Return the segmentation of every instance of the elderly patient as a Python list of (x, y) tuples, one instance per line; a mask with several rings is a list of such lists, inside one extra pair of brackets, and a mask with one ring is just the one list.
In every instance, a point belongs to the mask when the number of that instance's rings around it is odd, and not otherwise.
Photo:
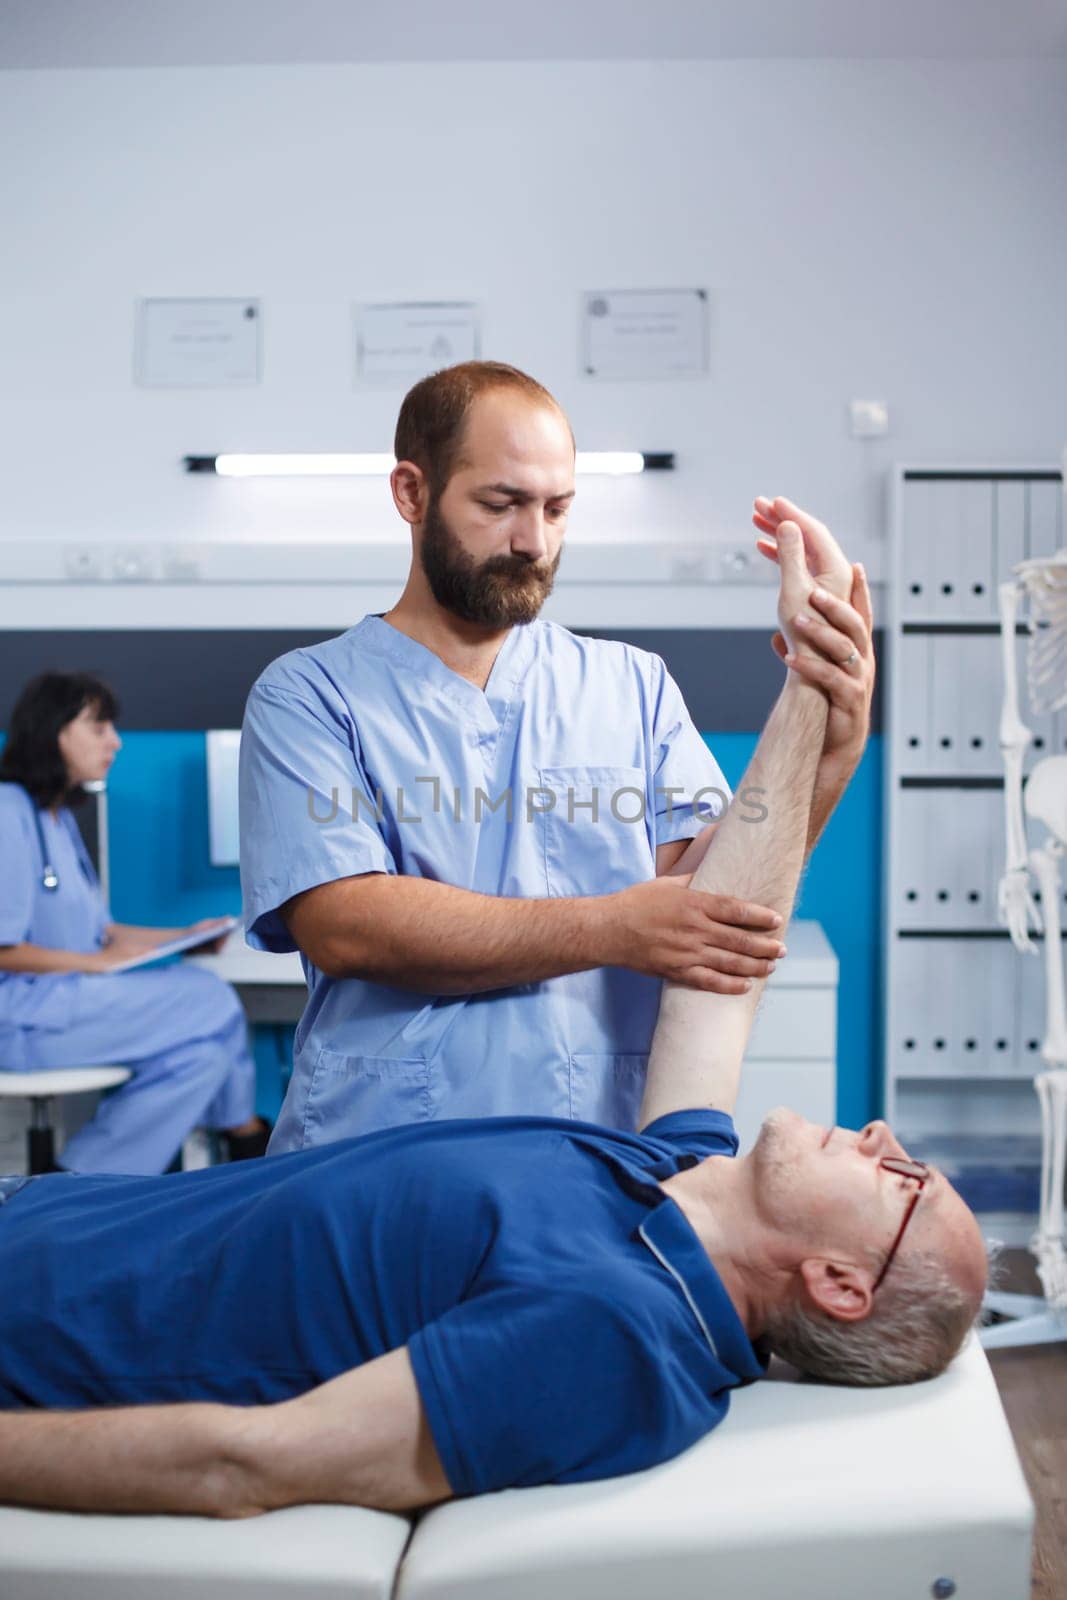
[[(941, 1174), (912, 1162), (881, 1121), (856, 1132), (818, 1127), (783, 1109), (768, 1117), (751, 1152), (740, 1159), (730, 1114), (761, 983), (724, 996), (668, 985), (662, 997), (638, 1134), (543, 1118), (445, 1122), (400, 1128), (262, 1162), (156, 1178), (73, 1175), (1, 1180), (0, 1499), (38, 1506), (239, 1516), (309, 1500), (402, 1510), (506, 1486), (577, 1482), (650, 1467), (691, 1445), (725, 1416), (731, 1389), (761, 1377), (772, 1349), (815, 1375), (852, 1384), (910, 1383), (944, 1369), (979, 1311), (987, 1256), (974, 1218)], [(767, 819), (755, 825), (728, 811), (692, 883), (788, 912), (796, 890), (828, 704), (821, 690), (791, 669), (745, 779), (762, 790)], [(793, 627), (813, 587), (796, 524), (779, 527), (780, 621), (794, 655), (806, 648)]]

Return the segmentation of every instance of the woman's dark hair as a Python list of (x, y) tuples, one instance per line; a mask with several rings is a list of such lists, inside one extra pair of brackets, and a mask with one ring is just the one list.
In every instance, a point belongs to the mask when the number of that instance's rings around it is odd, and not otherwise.
[(89, 705), (102, 720), (115, 721), (119, 711), (118, 699), (107, 684), (92, 674), (45, 671), (25, 685), (12, 710), (6, 743), (0, 756), (0, 781), (21, 783), (39, 808), (50, 807), (58, 801), (78, 805), (88, 797), (80, 786), (70, 787), (66, 766), (58, 746), (58, 733)]

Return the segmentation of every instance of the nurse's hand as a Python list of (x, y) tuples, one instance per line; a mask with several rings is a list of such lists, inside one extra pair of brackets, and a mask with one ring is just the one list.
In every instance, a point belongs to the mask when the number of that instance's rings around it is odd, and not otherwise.
[(729, 896), (689, 889), (691, 874), (661, 877), (635, 884), (608, 897), (612, 904), (611, 951), (606, 962), (697, 989), (726, 995), (746, 992), (749, 980), (767, 977), (786, 950), (775, 930), (782, 928), (782, 917), (772, 909)]
[(822, 689), (831, 703), (823, 752), (824, 766), (827, 758), (857, 762), (867, 742), (877, 669), (873, 645), (873, 610), (865, 569), (856, 565), (849, 602), (816, 591), (810, 603), (822, 619), (802, 629), (813, 653), (790, 659), (789, 645), (781, 633), (775, 633), (771, 641), (774, 652), (810, 683)]

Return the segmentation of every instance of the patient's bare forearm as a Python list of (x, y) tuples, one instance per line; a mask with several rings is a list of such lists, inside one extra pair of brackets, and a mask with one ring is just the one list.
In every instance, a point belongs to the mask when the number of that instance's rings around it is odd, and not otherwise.
[(201, 1403), (137, 1406), (92, 1411), (0, 1413), (0, 1503), (91, 1512), (150, 1513), (159, 1511), (234, 1519), (309, 1501), (361, 1505), (374, 1509), (406, 1511), (449, 1499), (451, 1490), (433, 1444), (406, 1348), (400, 1347), (299, 1396), (273, 1404), (242, 1406)]
[(354, 977), (429, 994), (468, 994), (547, 979), (604, 965), (611, 957), (613, 930), (610, 896), (522, 899), (482, 894), (423, 878), (379, 875), (342, 881), (311, 892), (326, 909), (304, 911), (300, 897), (287, 908), (287, 921), (293, 936), (315, 965), (332, 977)]
[(78, 1511), (143, 1513), (168, 1512), (226, 1517), (246, 1516), (258, 1509), (250, 1493), (253, 1481), (242, 1440), (259, 1422), (259, 1409), (197, 1403), (73, 1412), (26, 1412), (0, 1414), (0, 1503)]
[[(731, 805), (692, 881), (692, 886), (710, 892), (733, 894), (763, 904), (787, 917), (791, 911), (804, 858), (814, 784), (828, 709), (826, 696), (797, 679), (789, 678), (771, 714), (740, 788), (746, 797), (746, 810)], [(752, 816), (757, 804), (766, 815)]]
[[(751, 899), (789, 918), (806, 852), (815, 776), (824, 739), (828, 704), (823, 694), (791, 674), (767, 724), (739, 791), (748, 796), (745, 809), (731, 805), (691, 882), (693, 888)], [(732, 1111), (742, 1056), (765, 980), (754, 979), (748, 992), (740, 995), (707, 994), (671, 982), (664, 985), (651, 1052), (639, 1127), (672, 1109), (710, 1104)], [(757, 795), (766, 816), (752, 821), (751, 801)]]

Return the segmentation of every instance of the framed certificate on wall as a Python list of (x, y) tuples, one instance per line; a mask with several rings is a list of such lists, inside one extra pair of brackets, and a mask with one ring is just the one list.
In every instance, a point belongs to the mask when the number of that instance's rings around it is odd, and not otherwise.
[(259, 384), (261, 368), (261, 312), (258, 300), (246, 298), (207, 298), (185, 299), (149, 298), (138, 300), (134, 369), (136, 384), (147, 387), (233, 387)]
[(708, 292), (704, 289), (663, 290), (587, 291), (582, 299), (582, 369), (587, 376), (599, 379), (656, 379), (706, 376), (708, 369)]
[(360, 385), (407, 387), (433, 371), (479, 358), (481, 346), (480, 313), (478, 305), (466, 302), (393, 303), (389, 304), (363, 304), (355, 307), (356, 379)]

